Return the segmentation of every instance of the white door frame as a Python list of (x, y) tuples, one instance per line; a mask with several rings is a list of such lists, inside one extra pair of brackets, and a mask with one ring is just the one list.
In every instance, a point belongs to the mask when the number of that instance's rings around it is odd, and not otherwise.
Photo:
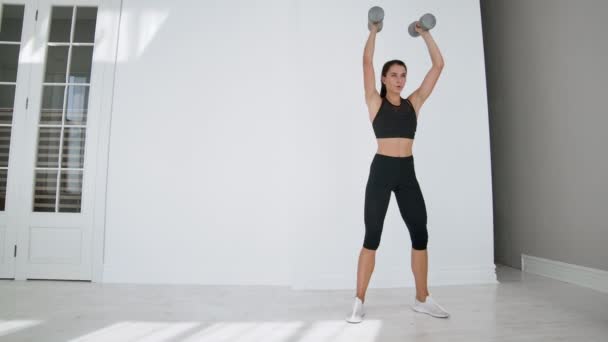
[(93, 219), (92, 278), (92, 282), (103, 282), (106, 220), (107, 194), (107, 185), (109, 162), (111, 127), (111, 121), (113, 110), (113, 100), (115, 84), (115, 72), (117, 64), (117, 55), (119, 39), (119, 34), (123, 0), (100, 0), (98, 16), (98, 26), (104, 28), (104, 38), (99, 41), (98, 51), (105, 53), (107, 57), (104, 63), (103, 77), (99, 105), (98, 126), (98, 145), (96, 169), (96, 177), (94, 185), (95, 190), (94, 194)]

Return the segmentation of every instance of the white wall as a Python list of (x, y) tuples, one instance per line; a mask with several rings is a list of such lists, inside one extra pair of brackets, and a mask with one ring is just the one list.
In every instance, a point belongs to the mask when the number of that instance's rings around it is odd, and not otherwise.
[[(177, 1), (125, 0), (121, 24), (109, 163), (105, 263), (104, 281), (127, 282), (290, 285), (299, 288), (354, 288), (357, 257), (363, 238), (363, 197), (370, 162), (377, 148), (363, 99), (361, 56), (367, 33), (367, 11), (373, 4), (383, 6), (387, 14), (385, 27), (378, 37), (375, 62), (378, 78), (383, 61), (399, 57), (408, 64), (409, 74), (404, 97), (416, 88), (431, 64), (423, 39), (412, 39), (407, 33), (408, 24), (425, 12), (435, 13), (439, 22), (433, 33), (447, 63), (435, 91), (421, 111), (414, 152), (417, 173), (427, 205), (429, 221), (430, 284), (494, 282), (490, 162), (481, 26), (478, 1), (418, 1), (408, 4), (398, 1), (336, 1), (329, 4), (318, 1), (258, 1), (256, 7), (248, 1)], [(411, 243), (392, 197), (371, 287), (412, 286), (409, 255)]]

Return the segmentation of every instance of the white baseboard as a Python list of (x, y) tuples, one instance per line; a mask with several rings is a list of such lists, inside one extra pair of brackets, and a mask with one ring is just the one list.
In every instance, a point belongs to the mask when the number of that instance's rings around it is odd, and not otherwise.
[[(479, 266), (461, 266), (429, 269), (428, 278), (428, 282), (430, 287), (453, 285), (490, 284), (498, 284), (495, 269), (495, 265), (493, 264), (487, 267)], [(344, 273), (318, 273), (311, 277), (296, 279), (292, 279), (292, 288), (296, 290), (350, 290), (355, 288), (356, 282), (356, 272), (346, 274)], [(399, 268), (395, 267), (388, 267), (384, 269), (381, 267), (376, 267), (370, 283), (370, 288), (401, 288), (414, 287), (415, 285), (413, 276), (410, 270), (406, 267)]]
[(523, 272), (531, 273), (570, 283), (589, 288), (606, 293), (608, 293), (608, 271), (590, 268), (542, 258), (522, 254), (521, 260)]
[[(102, 282), (107, 283), (172, 284), (228, 285), (287, 286), (295, 290), (353, 290), (356, 285), (356, 269), (349, 272), (325, 272), (307, 273), (292, 272), (291, 279), (278, 278), (274, 279), (268, 276), (264, 279), (256, 278), (252, 276), (240, 275), (238, 279), (231, 273), (222, 274), (204, 278), (172, 278), (168, 279), (164, 276), (151, 271), (128, 272), (124, 267), (115, 267), (105, 264)], [(428, 275), (428, 282), (431, 287), (451, 285), (490, 284), (498, 284), (496, 276), (496, 268), (494, 264), (486, 266), (470, 266), (430, 267)], [(377, 265), (369, 288), (393, 288), (414, 287), (415, 283), (410, 269), (406, 267), (400, 267)]]

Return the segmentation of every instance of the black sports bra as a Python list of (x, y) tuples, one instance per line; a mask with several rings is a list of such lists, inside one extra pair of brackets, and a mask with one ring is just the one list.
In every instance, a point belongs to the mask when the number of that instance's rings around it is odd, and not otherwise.
[(382, 98), (382, 103), (372, 123), (373, 128), (376, 138), (385, 138), (400, 137), (414, 139), (417, 125), (417, 118), (413, 106), (409, 100), (401, 98), (401, 102), (400, 106), (395, 106), (389, 102), (386, 98)]

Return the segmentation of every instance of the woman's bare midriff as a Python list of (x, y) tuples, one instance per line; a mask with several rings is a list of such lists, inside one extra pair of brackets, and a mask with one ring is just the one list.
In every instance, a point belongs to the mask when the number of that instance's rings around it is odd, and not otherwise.
[(404, 138), (381, 138), (377, 140), (378, 144), (377, 153), (380, 154), (395, 157), (406, 157), (412, 155), (412, 148), (414, 139)]

